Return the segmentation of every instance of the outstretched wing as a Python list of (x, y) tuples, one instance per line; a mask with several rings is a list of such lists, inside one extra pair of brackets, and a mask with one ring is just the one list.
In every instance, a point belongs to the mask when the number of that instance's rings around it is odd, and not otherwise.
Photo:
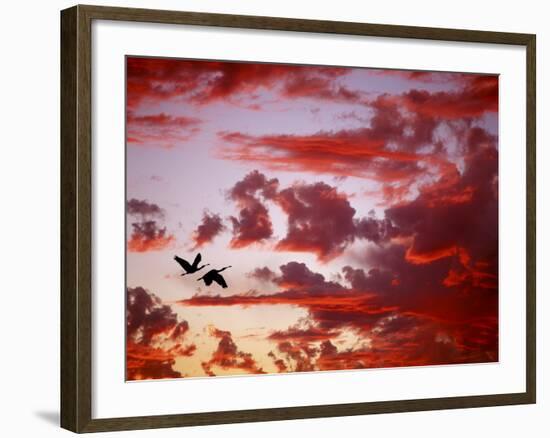
[(181, 258), (176, 255), (175, 257), (174, 255), (174, 260), (187, 272), (189, 272), (191, 269), (192, 271), (192, 266), (185, 260)]
[(222, 288), (226, 288), (228, 287), (226, 282), (224, 278), (219, 274), (217, 274), (214, 279)]
[(200, 253), (198, 253), (195, 258), (193, 262), (193, 267), (196, 269), (198, 266), (202, 258)]

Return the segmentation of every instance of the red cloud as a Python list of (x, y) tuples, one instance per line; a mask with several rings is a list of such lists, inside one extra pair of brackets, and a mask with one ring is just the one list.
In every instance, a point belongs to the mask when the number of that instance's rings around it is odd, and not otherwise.
[(278, 275), (267, 267), (257, 268), (247, 276), (258, 279), (262, 282), (266, 283), (270, 282), (284, 288), (291, 290), (295, 294), (289, 294), (282, 299), (300, 299), (302, 296), (299, 291), (305, 291), (312, 296), (315, 294), (323, 294), (327, 292), (341, 292), (345, 290), (345, 287), (336, 282), (326, 281), (322, 274), (313, 272), (303, 263), (292, 261), (278, 267), (282, 273)]
[[(466, 152), (461, 172), (449, 169), (436, 181), (421, 187), (417, 198), (386, 209), (384, 219), (378, 220), (372, 217), (355, 219), (353, 214), (348, 214), (349, 229), (345, 236), (366, 238), (379, 244), (369, 247), (363, 262), (369, 269), (345, 267), (343, 273), (348, 286), (328, 281), (302, 263), (292, 262), (281, 266), (281, 275), (259, 267), (254, 274), (279, 286), (283, 290), (268, 294), (222, 296), (195, 296), (182, 302), (187, 305), (202, 306), (291, 304), (307, 309), (313, 330), (290, 328), (273, 335), (284, 347), (286, 361), (277, 362), (287, 370), (330, 369), (342, 367), (396, 366), (493, 361), (498, 359), (498, 201), (495, 187), (498, 168), (498, 156), (495, 139), (480, 128), (469, 128), (463, 134), (462, 146)], [(270, 201), (278, 203), (288, 212), (296, 211), (309, 224), (310, 217), (307, 205), (296, 192), (297, 185), (269, 195)], [(368, 345), (349, 350), (339, 350), (332, 334), (347, 329), (360, 333), (359, 337), (370, 341)], [(314, 203), (319, 209), (324, 199), (340, 199), (328, 186), (320, 190), (326, 196), (317, 196)], [(318, 351), (308, 356), (303, 353), (304, 348)], [(305, 225), (299, 240), (308, 235)], [(330, 339), (331, 345), (325, 342), (323, 348), (316, 344)], [(314, 184), (309, 187), (315, 194)]]
[(267, 267), (262, 267), (264, 268), (256, 268), (251, 272), (246, 275), (250, 278), (252, 278), (258, 280), (262, 282), (270, 282), (274, 280), (276, 278), (277, 274)]
[(459, 247), (454, 246), (448, 247), (443, 247), (422, 252), (417, 252), (414, 247), (410, 247), (407, 251), (405, 257), (407, 261), (413, 264), (427, 264), (440, 259), (453, 256), (458, 254)]
[(426, 169), (420, 164), (425, 163), (435, 166), (444, 165), (447, 161), (438, 150), (431, 154), (416, 152), (419, 148), (433, 143), (434, 132), (438, 124), (433, 118), (417, 114), (403, 114), (401, 107), (392, 97), (382, 96), (371, 102), (369, 107), (373, 113), (369, 127), (336, 131), (322, 131), (308, 135), (269, 135), (255, 136), (238, 132), (222, 132), (218, 134), (223, 143), (219, 150), (219, 157), (226, 159), (256, 163), (268, 169), (284, 171), (323, 173), (334, 175), (364, 177), (375, 179), (384, 183), (410, 181), (426, 173)]
[(393, 316), (389, 319), (381, 320), (370, 336), (368, 345), (355, 349), (350, 348), (339, 351), (333, 343), (334, 341), (326, 340), (321, 344), (320, 353), (316, 361), (316, 367), (322, 370), (388, 367), (485, 362), (498, 360), (497, 351), (493, 348), (498, 341), (493, 333), (487, 336), (483, 335), (478, 340), (488, 341), (486, 345), (476, 344), (464, 345), (460, 333), (471, 330), (467, 326), (463, 326), (457, 331), (452, 327), (439, 326), (429, 321), (407, 316)]
[(131, 223), (132, 232), (127, 243), (127, 249), (131, 252), (138, 252), (157, 251), (167, 248), (175, 242), (175, 237), (171, 234), (167, 233), (166, 227), (160, 226), (158, 220), (164, 219), (164, 211), (157, 205), (143, 200), (131, 199), (127, 203), (127, 215), (135, 218), (138, 221)]
[(414, 81), (422, 83), (445, 84), (456, 84), (460, 86), (463, 86), (473, 79), (475, 79), (478, 75), (484, 77), (485, 75), (463, 73), (445, 72), (432, 71), (412, 70), (375, 69), (371, 69), (369, 72), (383, 76), (391, 76), (400, 77), (408, 81)]
[(245, 294), (239, 295), (224, 296), (214, 295), (195, 295), (190, 298), (178, 301), (180, 305), (199, 306), (225, 306), (238, 305), (242, 306), (259, 305), (270, 305), (287, 304), (305, 307), (316, 307), (323, 308), (325, 305), (329, 307), (347, 309), (353, 309), (354, 306), (363, 306), (369, 300), (368, 296), (358, 296), (357, 294), (349, 292), (344, 292), (337, 296), (333, 293), (311, 292), (304, 290), (290, 290), (272, 294), (250, 295)]
[(277, 367), (277, 371), (280, 373), (288, 371), (288, 368), (283, 359), (277, 358), (273, 351), (270, 351), (268, 354), (269, 357), (272, 358), (275, 365)]
[(277, 347), (278, 351), (286, 357), (286, 361), (291, 367), (290, 371), (297, 372), (315, 371), (315, 365), (314, 358), (318, 350), (307, 343), (295, 343), (287, 341), (283, 341), (278, 343)]
[(126, 380), (142, 380), (153, 379), (176, 378), (182, 377), (181, 373), (172, 369), (175, 362), (174, 355), (159, 348), (155, 348), (148, 346), (140, 345), (128, 342), (126, 348)]
[(379, 243), (384, 242), (398, 235), (398, 229), (394, 226), (390, 220), (386, 218), (381, 220), (376, 219), (373, 215), (369, 217), (360, 219), (355, 224), (355, 233), (356, 237), (366, 239), (375, 243)]
[(321, 132), (310, 135), (268, 135), (256, 137), (236, 132), (223, 132), (218, 135), (225, 143), (219, 153), (222, 158), (226, 159), (256, 163), (272, 170), (301, 171), (339, 175), (377, 178), (391, 181), (410, 177), (419, 174), (418, 162), (424, 158), (413, 153), (384, 150), (384, 140), (370, 137), (368, 130), (361, 129), (353, 131)]
[(272, 236), (273, 230), (271, 221), (268, 210), (263, 204), (261, 199), (268, 199), (274, 196), (277, 190), (278, 185), (278, 181), (275, 179), (268, 180), (264, 175), (257, 171), (253, 171), (247, 175), (230, 190), (228, 195), (237, 205), (240, 209), (238, 217), (230, 217), (233, 228), (233, 237), (230, 244), (231, 248), (240, 248), (248, 246), (255, 243), (262, 243)]
[(377, 268), (371, 268), (367, 273), (362, 269), (356, 269), (350, 266), (344, 266), (343, 271), (345, 280), (349, 282), (351, 286), (354, 290), (367, 292), (370, 291), (375, 291), (378, 293), (388, 293), (395, 284), (396, 277), (389, 271), (382, 271)]
[[(182, 302), (187, 305), (200, 306), (290, 304), (306, 308), (313, 324), (308, 330), (294, 327), (272, 334), (272, 339), (282, 343), (286, 362), (274, 355), (273, 359), (281, 370), (333, 369), (494, 361), (498, 359), (498, 298), (495, 279), (496, 256), (493, 227), (497, 217), (495, 204), (491, 204), (489, 194), (493, 195), (487, 175), (477, 174), (483, 167), (487, 172), (487, 162), (481, 167), (480, 162), (495, 156), (479, 149), (468, 161), (462, 178), (455, 184), (472, 185), (474, 174), (478, 179), (476, 194), (471, 200), (450, 204), (462, 210), (452, 212), (460, 217), (470, 214), (470, 209), (482, 211), (484, 205), (489, 210), (483, 215), (488, 221), (471, 225), (475, 239), (461, 239), (465, 235), (451, 229), (458, 241), (446, 257), (428, 257), (421, 263), (411, 263), (414, 245), (423, 251), (417, 254), (429, 254), (422, 247), (428, 243), (432, 232), (442, 242), (444, 228), (459, 222), (445, 219), (424, 228), (423, 221), (431, 221), (430, 211), (442, 209), (441, 205), (432, 203), (434, 192), (397, 208), (407, 211), (407, 222), (392, 210), (389, 215), (398, 217), (400, 234), (413, 236), (412, 243), (404, 238), (403, 243), (385, 244), (372, 248), (367, 255), (366, 263), (372, 267), (368, 272), (347, 266), (344, 270), (344, 278), (351, 286), (326, 281), (323, 276), (308, 269), (304, 264), (293, 262), (281, 266), (281, 276), (269, 271), (264, 279), (287, 289), (271, 294), (220, 296), (195, 296)], [(358, 330), (372, 345), (338, 352), (333, 344), (324, 343), (322, 348), (314, 347), (314, 343), (334, 339), (334, 334), (346, 328)], [(303, 354), (303, 348), (319, 351), (311, 355)]]
[(406, 257), (407, 247), (399, 244), (394, 244), (386, 247), (372, 248), (367, 255), (366, 263), (374, 267), (367, 275), (359, 269), (345, 268), (345, 277), (356, 287), (370, 287), (370, 291), (376, 291), (369, 305), (375, 307), (396, 308), (400, 314), (412, 315), (441, 324), (453, 324), (465, 326), (470, 323), (481, 319), (494, 318), (498, 313), (498, 294), (495, 288), (490, 290), (466, 283), (449, 288), (447, 277), (453, 269), (459, 269), (464, 259), (458, 254), (423, 264), (411, 264)]
[[(323, 275), (311, 271), (304, 263), (290, 262), (280, 267), (281, 274), (273, 279), (274, 283), (287, 289), (277, 293), (252, 295), (247, 294), (227, 296), (197, 295), (178, 302), (182, 305), (201, 306), (212, 306), (273, 304), (289, 304), (307, 308), (316, 321), (320, 323), (319, 328), (335, 328), (343, 326), (356, 324), (361, 327), (371, 324), (370, 320), (379, 317), (381, 313), (386, 313), (392, 309), (387, 309), (369, 306), (375, 297), (372, 292), (354, 290), (335, 282), (326, 281)], [(337, 314), (336, 319), (331, 315)]]
[(126, 73), (127, 79), (127, 104), (129, 108), (135, 108), (143, 101), (155, 102), (180, 96), (185, 96), (199, 88), (200, 78), (214, 71), (215, 63), (190, 61), (164, 58), (151, 58), (127, 57)]
[[(346, 278), (356, 287), (380, 291), (375, 300), (379, 305), (397, 305), (402, 313), (413, 315), (443, 324), (456, 324), (464, 330), (475, 321), (492, 321), (493, 331), (497, 331), (498, 299), (497, 269), (498, 263), (498, 212), (495, 202), (486, 197), (477, 198), (474, 205), (459, 204), (462, 211), (455, 206), (443, 217), (443, 207), (439, 207), (434, 211), (428, 202), (423, 204), (418, 201), (399, 207), (399, 216), (396, 220), (402, 233), (411, 233), (412, 241), (404, 240), (402, 244), (396, 244), (370, 249), (365, 260), (366, 264), (376, 267), (367, 274), (351, 268), (345, 270)], [(498, 344), (492, 344), (492, 351), (497, 350)], [(387, 213), (393, 215), (395, 211)]]
[(156, 221), (147, 221), (139, 223), (133, 223), (132, 226), (133, 230), (127, 245), (128, 251), (133, 252), (139, 252), (156, 251), (164, 249), (170, 246), (175, 241), (175, 237), (173, 235), (167, 234), (166, 227), (159, 227)]
[(173, 369), (176, 357), (181, 357), (192, 356), (196, 349), (194, 344), (184, 347), (178, 345), (166, 350), (145, 345), (128, 342), (126, 349), (126, 380), (143, 380), (154, 379), (177, 378), (183, 377), (181, 373)]
[(472, 75), (466, 83), (462, 90), (455, 92), (431, 92), (424, 90), (412, 90), (402, 95), (401, 100), (408, 110), (414, 113), (436, 118), (451, 119), (455, 119), (471, 117), (477, 117), (485, 113), (498, 111), (498, 76), (494, 76)]
[(158, 335), (171, 333), (177, 327), (178, 323), (177, 316), (168, 305), (163, 305), (158, 297), (149, 293), (141, 287), (127, 289), (127, 307), (126, 312), (127, 336), (136, 342), (142, 344), (150, 344), (153, 338)]
[(457, 168), (446, 155), (446, 151), (435, 134), (438, 127), (450, 120), (467, 120), (498, 109), (498, 78), (494, 76), (473, 75), (466, 78), (461, 77), (458, 82), (465, 85), (459, 91), (435, 92), (424, 90), (413, 90), (400, 95), (382, 95), (365, 104), (372, 114), (367, 127), (334, 131), (321, 131), (307, 135), (252, 135), (240, 132), (220, 132), (219, 136), (223, 143), (219, 149), (219, 156), (225, 159), (255, 163), (269, 169), (281, 171), (307, 172), (370, 178), (386, 184), (397, 184), (397, 188), (406, 187), (422, 176), (439, 177)]
[(162, 303), (159, 298), (140, 287), (127, 289), (126, 321), (126, 334), (127, 338), (126, 353), (126, 379), (131, 380), (173, 378), (182, 377), (180, 372), (173, 369), (176, 356), (191, 356), (197, 347), (193, 343), (185, 347), (181, 344), (189, 327), (187, 321), (178, 321), (177, 315), (172, 310), (170, 306)]
[(328, 260), (340, 254), (347, 245), (353, 241), (355, 230), (355, 225), (353, 219), (355, 212), (344, 194), (339, 193), (335, 188), (321, 182), (309, 185), (305, 184), (298, 184), (280, 191), (275, 199), (277, 203), (288, 216), (288, 226), (287, 235), (277, 243), (276, 249), (282, 251), (308, 251), (316, 253), (321, 260)]
[[(333, 79), (336, 77), (347, 73), (346, 69), (333, 67), (303, 66), (275, 64), (240, 63), (225, 62), (221, 63), (209, 63), (216, 74), (211, 76), (209, 81), (205, 88), (204, 93), (196, 98), (197, 102), (204, 103), (219, 99), (229, 98), (236, 95), (253, 92), (261, 87), (275, 90), (282, 85), (282, 94), (297, 97), (327, 98), (332, 97), (331, 92), (335, 92), (327, 78)], [(298, 84), (303, 84), (307, 81), (316, 81), (316, 87), (306, 87), (300, 88)], [(329, 96), (322, 94), (326, 89)]]
[(245, 247), (255, 243), (261, 243), (270, 238), (273, 232), (271, 220), (267, 209), (257, 200), (248, 202), (246, 206), (242, 205), (238, 218), (233, 216), (230, 219), (232, 223), (234, 236), (231, 241), (230, 246), (235, 249)]
[(465, 160), (465, 168), (462, 175), (457, 175), (449, 180), (441, 180), (422, 189), (416, 200), (386, 209), (386, 215), (399, 230), (400, 235), (412, 237), (412, 243), (405, 256), (413, 263), (427, 263), (453, 255), (457, 258), (463, 257), (465, 252), (472, 261), (483, 261), (488, 265), (485, 272), (496, 276), (498, 247), (498, 200), (494, 185), (498, 174), (498, 155), (494, 141), (478, 128), (473, 128), (467, 138), (467, 146), (470, 152)]
[(261, 172), (255, 170), (247, 175), (230, 190), (228, 197), (234, 201), (240, 209), (239, 217), (230, 217), (233, 227), (233, 238), (230, 244), (231, 248), (241, 248), (254, 243), (263, 243), (273, 236), (273, 228), (265, 202), (271, 202), (279, 206), (287, 216), (287, 234), (278, 241), (275, 247), (276, 251), (309, 252), (315, 253), (321, 261), (327, 261), (341, 254), (347, 246), (357, 238), (366, 239), (379, 244), (399, 235), (389, 219), (378, 220), (372, 215), (367, 218), (355, 219), (355, 210), (351, 206), (346, 194), (340, 192), (334, 187), (322, 182), (312, 184), (298, 183), (279, 191), (278, 179), (269, 179)]
[(280, 340), (304, 342), (311, 342), (327, 340), (338, 336), (339, 332), (329, 331), (316, 327), (312, 326), (306, 328), (294, 327), (290, 327), (286, 330), (276, 331), (271, 333), (268, 338), (272, 340)]
[(333, 102), (339, 102), (358, 103), (365, 99), (362, 93), (348, 88), (344, 86), (334, 84), (334, 78), (329, 75), (318, 76), (303, 74), (301, 75), (296, 75), (285, 83), (282, 94), (288, 98), (306, 97), (324, 100), (329, 100)]
[[(267, 203), (277, 204), (288, 217), (288, 233), (275, 246), (280, 250), (315, 252), (322, 262), (342, 253), (354, 239), (362, 238), (376, 243), (354, 258), (359, 267), (345, 266), (340, 282), (331, 282), (302, 263), (291, 262), (281, 266), (278, 274), (265, 267), (254, 270), (251, 277), (279, 286), (278, 292), (224, 296), (194, 296), (179, 303), (190, 306), (268, 305), (287, 304), (307, 310), (309, 326), (292, 326), (269, 335), (278, 347), (270, 356), (280, 371), (416, 365), (492, 361), (498, 359), (498, 154), (495, 138), (479, 127), (474, 127), (470, 119), (498, 109), (498, 78), (491, 76), (469, 76), (462, 79), (460, 91), (429, 92), (416, 89), (398, 96), (384, 95), (367, 104), (372, 112), (368, 127), (337, 131), (323, 131), (308, 135), (252, 135), (236, 132), (219, 134), (224, 143), (220, 153), (223, 158), (258, 163), (272, 169), (369, 177), (383, 183), (382, 191), (395, 202), (386, 209), (384, 219), (358, 218), (346, 195), (324, 183), (298, 183), (280, 190), (279, 182), (254, 170), (227, 193), (238, 208), (238, 214), (230, 218), (233, 228), (232, 248), (269, 241), (274, 235)], [(343, 74), (338, 70), (309, 70), (306, 76), (284, 66), (263, 67), (259, 65), (187, 62), (187, 65), (167, 62), (157, 71), (143, 65), (133, 68), (129, 82), (136, 94), (128, 100), (136, 104), (145, 99), (183, 96), (199, 104), (219, 99), (234, 99), (263, 87), (287, 97), (307, 97), (358, 102), (363, 97), (336, 85), (331, 79)], [(263, 372), (250, 354), (239, 351), (230, 333), (215, 329), (212, 334), (220, 340), (212, 358), (202, 364), (206, 373), (213, 373), (214, 367), (235, 368), (250, 372)], [(156, 375), (144, 358), (155, 358), (160, 374), (170, 374), (172, 349), (157, 350), (151, 345), (133, 363), (141, 364), (143, 375)], [(157, 212), (135, 205), (139, 236), (166, 237), (166, 229), (157, 224)], [(186, 326), (173, 327), (169, 317), (161, 324), (141, 327), (137, 333), (150, 339), (169, 339), (178, 330), (185, 336)], [(457, 144), (452, 146), (463, 160), (458, 167), (448, 157), (450, 146), (437, 140), (436, 130), (441, 125), (455, 131)], [(344, 349), (335, 335), (349, 331), (356, 334), (364, 344)], [(427, 177), (414, 191), (416, 199), (407, 199), (408, 187), (420, 177)], [(417, 80), (436, 81), (435, 76), (417, 75)], [(140, 88), (140, 75), (147, 78)]]
[[(257, 107), (261, 104), (254, 100), (254, 94), (260, 89), (266, 89), (285, 98), (306, 98), (354, 103), (365, 103), (366, 99), (359, 91), (350, 89), (338, 82), (338, 78), (347, 74), (352, 70), (348, 68), (314, 66), (190, 60), (159, 58), (127, 57), (127, 103), (129, 108), (136, 108), (142, 101), (155, 102), (168, 99), (182, 99), (199, 104), (203, 104), (223, 99), (230, 102), (240, 103), (244, 96), (248, 96), (247, 107)], [(447, 82), (452, 81), (464, 87), (460, 92), (433, 93), (432, 103), (420, 108), (428, 114), (449, 118), (475, 116), (487, 111), (495, 111), (498, 101), (498, 77), (489, 75), (472, 75), (432, 72), (377, 70), (369, 70), (374, 73), (399, 75), (408, 80), (417, 80), (423, 82)], [(426, 100), (422, 91), (404, 96), (403, 102), (415, 110)]]
[(220, 215), (216, 214), (212, 214), (205, 211), (203, 215), (201, 223), (193, 233), (192, 238), (195, 243), (194, 249), (201, 247), (210, 242), (219, 234), (225, 229), (225, 227), (222, 222)]
[(273, 281), (280, 286), (291, 289), (305, 289), (317, 291), (329, 291), (342, 290), (342, 286), (335, 282), (327, 282), (322, 274), (312, 272), (305, 264), (292, 261), (280, 266), (281, 275), (273, 279)]
[(172, 148), (179, 143), (186, 142), (199, 131), (200, 120), (192, 117), (187, 117), (181, 116), (175, 117), (163, 113), (152, 115), (137, 116), (130, 112), (127, 113), (127, 143), (139, 146), (147, 146), (168, 149)]
[[(349, 69), (332, 67), (230, 62), (127, 57), (127, 102), (129, 108), (136, 108), (142, 101), (156, 102), (167, 99), (184, 99), (197, 104), (203, 104), (222, 99), (238, 103), (243, 95), (251, 95), (259, 89), (267, 89), (286, 97), (304, 97), (318, 99), (336, 99), (355, 102), (360, 98), (358, 93), (334, 82), (335, 78), (349, 73)], [(257, 102), (253, 101), (249, 104), (258, 106)]]
[(150, 216), (163, 217), (164, 214), (162, 209), (157, 205), (153, 203), (150, 203), (144, 200), (140, 200), (133, 198), (127, 201), (127, 214), (135, 216), (139, 215), (144, 216)]
[(251, 354), (240, 351), (233, 340), (230, 332), (212, 328), (211, 335), (219, 339), (218, 346), (209, 360), (201, 364), (206, 374), (210, 376), (216, 376), (212, 368), (219, 367), (223, 369), (234, 369), (241, 370), (248, 373), (255, 374), (260, 374), (264, 373), (263, 369), (256, 363)]

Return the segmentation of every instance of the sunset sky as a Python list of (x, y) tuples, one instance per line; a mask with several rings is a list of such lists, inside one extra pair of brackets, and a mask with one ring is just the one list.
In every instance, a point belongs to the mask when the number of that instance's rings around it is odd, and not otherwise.
[[(498, 361), (498, 77), (489, 75), (128, 57), (127, 68), (127, 380), (448, 364)], [(175, 254), (191, 262), (199, 251), (208, 267), (187, 277), (173, 258)], [(196, 281), (210, 269), (233, 265), (223, 273), (228, 289)]]

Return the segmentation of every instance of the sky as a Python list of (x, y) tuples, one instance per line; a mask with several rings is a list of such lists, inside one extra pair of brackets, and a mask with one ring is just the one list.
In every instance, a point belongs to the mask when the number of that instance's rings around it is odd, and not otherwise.
[[(126, 145), (127, 227), (127, 318), (126, 379), (133, 380), (495, 362), (498, 358), (498, 76), (460, 73), (155, 58), (127, 57)], [(174, 254), (190, 262), (200, 253), (202, 270), (183, 276)], [(207, 271), (231, 265), (222, 273), (228, 288), (199, 280)]]

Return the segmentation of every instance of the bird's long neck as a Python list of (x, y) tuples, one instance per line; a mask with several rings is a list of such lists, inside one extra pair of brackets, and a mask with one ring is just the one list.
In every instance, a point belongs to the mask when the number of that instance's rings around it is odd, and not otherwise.
[(218, 270), (217, 271), (217, 272), (221, 272), (225, 270), (226, 269), (233, 267), (231, 266), (227, 266), (222, 268)]
[(209, 265), (210, 264), (205, 264), (197, 268), (197, 271), (200, 270)]

